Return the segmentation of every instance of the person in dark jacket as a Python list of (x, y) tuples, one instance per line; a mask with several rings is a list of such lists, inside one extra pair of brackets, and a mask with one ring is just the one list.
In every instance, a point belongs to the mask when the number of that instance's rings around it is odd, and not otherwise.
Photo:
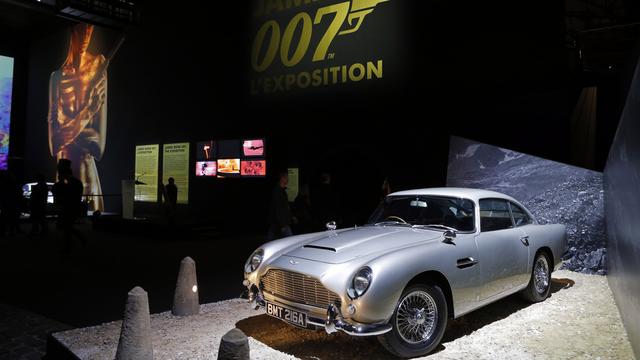
[(175, 221), (176, 211), (177, 213), (177, 207), (178, 189), (174, 178), (171, 176), (168, 180), (168, 184), (163, 187), (163, 194), (168, 225), (173, 225)]
[(60, 159), (58, 165), (58, 181), (54, 186), (52, 190), (55, 204), (58, 209), (59, 219), (59, 225), (63, 232), (65, 250), (69, 252), (73, 243), (73, 235), (78, 238), (86, 245), (87, 239), (82, 237), (75, 227), (75, 223), (77, 219), (81, 214), (84, 186), (80, 180), (74, 177), (71, 168), (71, 161), (64, 159)]
[(272, 190), (271, 199), (269, 210), (269, 228), (267, 236), (268, 241), (269, 241), (279, 238), (287, 237), (292, 235), (291, 225), (292, 221), (292, 217), (286, 190), (288, 183), (288, 172), (279, 172), (278, 185)]
[(312, 205), (311, 203), (309, 186), (305, 184), (300, 187), (300, 191), (293, 204), (293, 214), (297, 222), (294, 222), (294, 229), (297, 234), (303, 234), (312, 232), (314, 227), (312, 213)]
[(46, 210), (48, 194), (48, 187), (43, 174), (37, 174), (36, 177), (37, 184), (32, 187), (30, 199), (30, 219), (32, 223), (31, 235), (44, 235), (48, 232), (46, 221)]

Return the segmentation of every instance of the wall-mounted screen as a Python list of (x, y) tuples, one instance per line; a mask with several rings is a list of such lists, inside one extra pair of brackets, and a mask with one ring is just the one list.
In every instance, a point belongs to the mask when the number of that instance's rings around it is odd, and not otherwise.
[(205, 142), (198, 142), (196, 150), (196, 159), (199, 161), (214, 161), (217, 157), (217, 150), (215, 146), (215, 141), (207, 141)]
[(266, 160), (242, 160), (241, 163), (241, 175), (249, 177), (261, 177), (266, 176)]
[(197, 163), (196, 161), (195, 173), (197, 177), (215, 177), (217, 174), (217, 162), (213, 161), (198, 161)]
[(223, 177), (230, 175), (240, 175), (240, 159), (217, 159), (217, 168), (218, 176)]
[(240, 158), (242, 155), (241, 148), (242, 142), (239, 140), (221, 140), (217, 142), (217, 155), (218, 159), (233, 159)]
[(243, 140), (243, 155), (247, 157), (260, 156), (264, 156), (265, 152), (264, 145), (264, 140), (260, 139), (254, 140)]
[(0, 170), (4, 170), (8, 169), (8, 163), (10, 135), (11, 112), (12, 98), (13, 73), (14, 59), (10, 57), (0, 56)]

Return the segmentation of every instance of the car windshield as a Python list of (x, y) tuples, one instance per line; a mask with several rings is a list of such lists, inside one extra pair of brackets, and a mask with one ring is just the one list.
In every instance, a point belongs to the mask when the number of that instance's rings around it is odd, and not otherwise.
[(474, 205), (472, 200), (448, 197), (426, 196), (417, 196), (388, 196), (378, 207), (370, 218), (368, 224), (381, 226), (381, 225), (404, 226), (431, 228), (438, 230), (442, 230), (453, 229), (457, 231), (466, 232), (474, 231), (475, 226), (474, 215)]

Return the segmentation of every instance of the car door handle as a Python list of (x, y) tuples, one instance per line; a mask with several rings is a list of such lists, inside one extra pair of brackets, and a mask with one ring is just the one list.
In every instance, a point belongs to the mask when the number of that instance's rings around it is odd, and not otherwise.
[(529, 246), (529, 236), (524, 236), (520, 238), (520, 240), (525, 246)]
[(466, 257), (468, 258), (458, 259), (457, 262), (457, 267), (461, 269), (469, 268), (470, 267), (475, 266), (478, 262), (478, 261), (471, 257)]

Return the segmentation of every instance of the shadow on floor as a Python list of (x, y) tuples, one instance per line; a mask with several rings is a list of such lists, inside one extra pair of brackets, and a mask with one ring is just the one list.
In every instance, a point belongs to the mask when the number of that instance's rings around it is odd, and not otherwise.
[[(249, 336), (277, 350), (302, 359), (336, 359), (340, 358), (349, 359), (397, 359), (391, 355), (380, 345), (375, 337), (368, 337), (358, 338), (339, 333), (328, 336), (324, 331), (314, 331), (302, 329), (287, 325), (281, 321), (265, 315), (261, 315), (239, 321), (236, 326)], [(467, 335), (489, 324), (507, 317), (516, 312), (525, 308), (531, 304), (522, 299), (516, 294), (500, 300), (485, 307), (457, 319), (449, 321), (442, 343), (450, 342)], [(572, 287), (576, 283), (569, 279), (552, 279), (551, 290), (551, 296), (558, 291)], [(445, 346), (441, 345), (434, 352), (444, 351)]]

